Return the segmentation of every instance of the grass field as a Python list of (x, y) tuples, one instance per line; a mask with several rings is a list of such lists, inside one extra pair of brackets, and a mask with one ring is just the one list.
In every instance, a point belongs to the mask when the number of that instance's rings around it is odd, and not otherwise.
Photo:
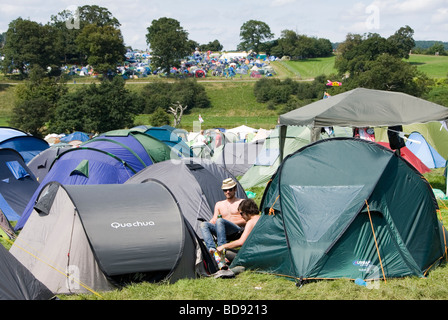
[(410, 55), (409, 62), (413, 65), (417, 66), (419, 70), (425, 73), (431, 78), (448, 78), (448, 56), (440, 56), (418, 55)]

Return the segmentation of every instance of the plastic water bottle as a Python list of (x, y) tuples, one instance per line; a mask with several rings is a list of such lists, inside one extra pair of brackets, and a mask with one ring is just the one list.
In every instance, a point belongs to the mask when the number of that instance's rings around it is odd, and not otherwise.
[(217, 262), (219, 270), (220, 269), (226, 270), (228, 267), (225, 262), (225, 254), (224, 250), (222, 254), (217, 253), (219, 252), (217, 251), (215, 251), (214, 254), (215, 261)]
[(355, 284), (362, 286), (367, 286), (367, 282), (360, 278), (356, 278), (358, 279), (355, 279)]

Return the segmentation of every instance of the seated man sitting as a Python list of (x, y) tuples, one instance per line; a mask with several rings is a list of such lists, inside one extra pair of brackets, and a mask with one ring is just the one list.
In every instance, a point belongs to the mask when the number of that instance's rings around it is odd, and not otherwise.
[(242, 199), (236, 197), (236, 193), (237, 183), (231, 178), (229, 178), (224, 180), (221, 188), (225, 194), (226, 199), (216, 203), (213, 218), (208, 222), (202, 222), (200, 226), (204, 241), (210, 253), (213, 255), (217, 247), (215, 242), (213, 236), (217, 237), (218, 246), (224, 245), (227, 241), (227, 236), (242, 232), (246, 222), (239, 213), (238, 207)]

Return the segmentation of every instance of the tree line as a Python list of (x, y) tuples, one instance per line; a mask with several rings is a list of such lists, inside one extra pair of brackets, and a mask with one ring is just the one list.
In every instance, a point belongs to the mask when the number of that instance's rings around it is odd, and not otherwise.
[[(123, 63), (126, 50), (118, 19), (106, 8), (95, 5), (85, 5), (77, 8), (76, 12), (65, 10), (51, 17), (50, 21), (44, 25), (28, 19), (18, 18), (10, 22), (7, 31), (0, 36), (0, 52), (3, 56), (2, 69), (5, 74), (17, 71), (23, 78), (27, 77), (30, 69), (36, 66), (48, 71), (51, 76), (58, 76), (61, 72), (61, 66), (68, 64), (89, 65), (93, 67), (95, 71), (106, 78), (115, 72), (118, 65)], [(291, 30), (284, 30), (279, 39), (275, 39), (268, 25), (264, 22), (256, 20), (249, 20), (242, 25), (239, 34), (241, 41), (236, 49), (257, 52), (264, 52), (281, 57), (286, 55), (296, 59), (324, 56), (332, 55), (332, 45), (328, 39), (317, 39), (298, 34)], [(172, 67), (179, 67), (180, 60), (190, 55), (197, 48), (203, 51), (220, 51), (224, 48), (217, 39), (205, 44), (201, 44), (189, 38), (188, 31), (183, 28), (177, 20), (170, 18), (163, 17), (158, 19), (154, 19), (147, 29), (146, 40), (152, 52), (152, 68), (168, 70)]]
[[(211, 106), (203, 87), (194, 80), (180, 80), (173, 83), (159, 82), (149, 84), (139, 93), (128, 90), (122, 77), (113, 77), (116, 66), (123, 61), (126, 49), (124, 45), (119, 22), (107, 9), (96, 6), (78, 7), (78, 27), (69, 29), (66, 21), (74, 21), (72, 12), (64, 11), (51, 18), (51, 22), (45, 25), (19, 18), (11, 22), (4, 38), (1, 53), (5, 56), (2, 63), (3, 73), (16, 69), (28, 80), (18, 85), (11, 125), (39, 136), (52, 132), (66, 132), (80, 131), (96, 133), (124, 127), (132, 127), (135, 116), (141, 113), (156, 114), (157, 121), (170, 121), (164, 113), (175, 103), (185, 106), (187, 114), (193, 107), (206, 108)], [(375, 33), (363, 34), (348, 34), (345, 41), (338, 45), (335, 62), (336, 74), (319, 76), (311, 83), (297, 83), (289, 79), (282, 81), (278, 79), (260, 79), (255, 86), (254, 93), (259, 102), (267, 103), (269, 108), (281, 107), (279, 112), (285, 112), (321, 98), (326, 88), (323, 82), (328, 78), (344, 81), (344, 86), (331, 88), (330, 93), (335, 94), (358, 87), (404, 92), (421, 97), (430, 91), (431, 80), (406, 61), (415, 45), (412, 28), (405, 26), (386, 39)], [(328, 40), (308, 37), (289, 30), (282, 31), (281, 38), (273, 40), (273, 35), (268, 25), (262, 21), (250, 20), (243, 24), (240, 30), (241, 41), (237, 49), (286, 56), (294, 59), (303, 59), (333, 54), (333, 48)], [(221, 48), (218, 39), (203, 46), (190, 39), (188, 33), (177, 20), (164, 17), (153, 21), (147, 29), (146, 40), (152, 51), (152, 62), (154, 66), (165, 70), (179, 66), (181, 59), (189, 55), (196, 48)], [(69, 91), (60, 77), (60, 64), (69, 62), (86, 63), (102, 74), (101, 83), (77, 87)]]

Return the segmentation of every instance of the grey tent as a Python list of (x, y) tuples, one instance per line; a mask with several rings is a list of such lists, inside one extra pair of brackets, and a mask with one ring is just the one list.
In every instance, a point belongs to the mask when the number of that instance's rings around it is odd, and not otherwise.
[(55, 293), (83, 293), (105, 291), (126, 285), (131, 282), (168, 280), (173, 281), (182, 278), (192, 278), (207, 272), (198, 238), (183, 217), (182, 212), (171, 192), (160, 182), (153, 180), (143, 184), (62, 185), (56, 182), (46, 184), (39, 195), (33, 211), (27, 223), (9, 251), (42, 282)]
[(243, 142), (227, 143), (215, 149), (214, 153), (211, 159), (218, 164), (224, 167), (235, 176), (241, 176), (245, 174), (255, 163), (258, 155), (263, 148), (264, 141), (266, 140), (262, 139), (251, 142)]
[(51, 166), (56, 158), (63, 152), (72, 147), (71, 145), (67, 144), (62, 144), (59, 146), (53, 146), (41, 152), (34, 157), (29, 161), (27, 165), (34, 175), (39, 182), (43, 181)]
[[(281, 136), (284, 136), (286, 130), (285, 125), (290, 125), (309, 126), (313, 128), (310, 141), (312, 142), (317, 141), (322, 127), (332, 126), (351, 127), (387, 127), (420, 123), (426, 123), (434, 121), (444, 121), (448, 119), (448, 108), (404, 93), (361, 88), (357, 88), (328, 98), (317, 101), (279, 116), (279, 122), (281, 126)], [(283, 159), (283, 153), (280, 158)]]
[(35, 278), (33, 274), (22, 265), (4, 246), (0, 244), (0, 300), (50, 300), (55, 296), (48, 288)]
[(315, 127), (338, 126), (345, 127), (390, 126), (418, 123), (424, 123), (448, 119), (448, 108), (404, 93), (361, 88), (357, 88), (307, 105), (284, 114), (280, 116), (280, 124), (285, 125), (300, 125), (304, 126), (309, 125)]
[(232, 177), (237, 183), (237, 197), (242, 198), (247, 198), (245, 191), (234, 176), (222, 167), (210, 160), (197, 158), (185, 158), (183, 159), (166, 161), (154, 164), (140, 171), (125, 182), (125, 184), (140, 184), (155, 179), (163, 183), (171, 191), (178, 202), (184, 216), (198, 235), (201, 236), (199, 228), (200, 222), (204, 220), (208, 221), (212, 218), (215, 204), (217, 201), (224, 200), (225, 196), (221, 189), (222, 181), (227, 178)]

